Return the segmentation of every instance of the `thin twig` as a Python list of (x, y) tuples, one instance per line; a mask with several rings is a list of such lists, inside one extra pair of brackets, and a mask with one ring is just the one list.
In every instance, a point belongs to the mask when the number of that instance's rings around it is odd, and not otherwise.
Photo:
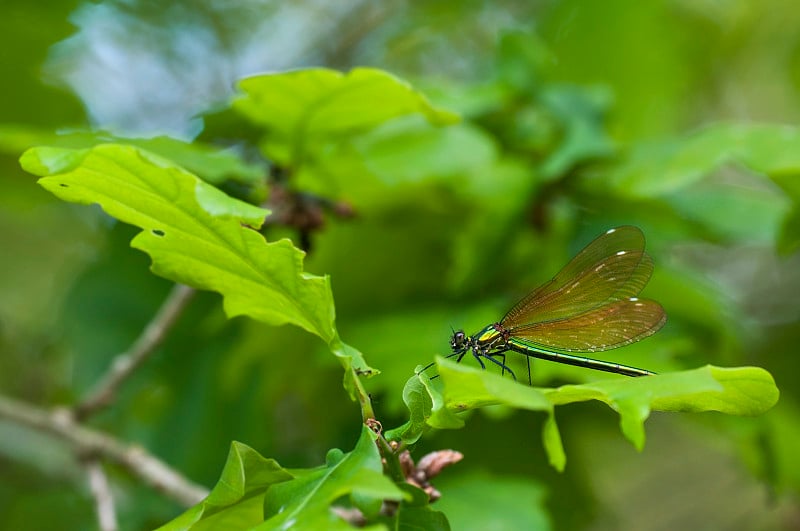
[(109, 482), (100, 462), (95, 456), (84, 461), (88, 476), (90, 489), (95, 499), (96, 510), (100, 531), (118, 531), (118, 526), (115, 508), (112, 494)]
[(122, 384), (154, 351), (160, 345), (167, 333), (175, 323), (195, 291), (187, 286), (176, 284), (156, 314), (129, 349), (115, 358), (106, 374), (102, 377), (89, 395), (74, 408), (74, 414), (77, 419), (83, 420), (110, 404), (114, 399), (117, 391)]
[(209, 490), (192, 482), (138, 445), (127, 444), (105, 433), (82, 426), (75, 421), (73, 415), (65, 408), (60, 408), (50, 411), (37, 407), (0, 395), (0, 417), (58, 437), (70, 443), (78, 454), (84, 456), (96, 456), (104, 458), (123, 467), (146, 484), (185, 506), (194, 505), (207, 496)]

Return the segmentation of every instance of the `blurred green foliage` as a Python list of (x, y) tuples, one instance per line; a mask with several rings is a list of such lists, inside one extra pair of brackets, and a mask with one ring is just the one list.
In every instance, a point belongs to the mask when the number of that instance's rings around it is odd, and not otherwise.
[[(645, 294), (661, 302), (670, 317), (664, 330), (646, 341), (609, 354), (608, 358), (662, 372), (705, 366), (759, 365), (774, 374), (782, 395), (779, 405), (761, 418), (654, 414), (648, 423), (648, 445), (640, 455), (620, 437), (615, 415), (596, 403), (560, 408), (559, 426), (570, 463), (563, 475), (552, 471), (539, 442), (545, 416), (495, 407), (475, 412), (464, 429), (430, 434), (419, 442), (414, 455), (447, 446), (465, 453), (465, 460), (442, 474), (440, 505), (456, 529), (514, 528), (514, 523), (574, 529), (790, 528), (798, 522), (800, 479), (793, 452), (800, 440), (795, 346), (800, 338), (797, 162), (800, 17), (787, 0), (765, 2), (545, 2), (302, 3), (281, 9), (274, 2), (246, 2), (233, 8), (195, 0), (167, 6), (145, 2), (8, 4), (3, 22), (5, 81), (12, 95), (0, 102), (2, 267), (0, 274), (0, 385), (4, 393), (46, 406), (74, 401), (87, 391), (115, 354), (127, 348), (160, 304), (170, 286), (148, 271), (148, 258), (128, 246), (135, 233), (99, 212), (54, 201), (16, 163), (24, 148), (39, 144), (89, 148), (96, 140), (54, 142), (53, 131), (75, 127), (113, 130), (114, 139), (164, 134), (189, 140), (200, 128), (198, 115), (231, 97), (236, 79), (264, 70), (313, 65), (340, 68), (369, 65), (411, 80), (437, 108), (461, 112), (461, 123), (438, 127), (414, 115), (316, 143), (312, 156), (291, 167), (291, 189), (349, 203), (357, 216), (344, 220), (328, 214), (323, 229), (312, 231), (305, 269), (330, 276), (339, 334), (382, 373), (366, 381), (378, 416), (387, 428), (407, 421), (402, 391), (414, 368), (448, 352), (450, 326), (473, 331), (501, 316), (511, 302), (554, 273), (591, 238), (614, 225), (642, 226), (657, 268)], [(341, 386), (342, 370), (319, 339), (298, 329), (224, 317), (219, 296), (206, 293), (196, 299), (172, 335), (93, 425), (142, 445), (198, 482), (214, 485), (233, 439), (289, 467), (318, 466), (329, 447), (356, 448), (361, 417)], [(85, 478), (57, 441), (0, 421), (0, 528), (47, 529), (56, 513), (63, 527), (90, 527), (94, 519)], [(268, 191), (253, 182), (267, 155), (282, 161), (279, 150), (234, 116), (210, 117), (187, 161), (222, 145), (235, 155), (192, 167), (177, 158), (178, 144), (142, 147), (175, 161), (239, 198), (262, 198)], [(113, 474), (124, 529), (154, 528), (182, 511), (121, 472)], [(535, 385), (604, 380), (607, 375), (536, 361)], [(267, 240), (298, 234), (268, 225)]]

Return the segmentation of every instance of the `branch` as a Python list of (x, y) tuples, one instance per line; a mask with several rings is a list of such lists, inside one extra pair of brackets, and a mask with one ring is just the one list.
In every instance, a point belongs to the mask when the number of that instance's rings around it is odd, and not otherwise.
[(84, 427), (76, 423), (70, 411), (64, 408), (59, 408), (49, 411), (0, 395), (0, 419), (4, 418), (22, 425), (53, 435), (70, 443), (79, 455), (102, 457), (121, 466), (151, 487), (187, 507), (196, 504), (208, 495), (208, 489), (192, 482), (138, 445), (127, 444), (111, 436), (99, 431)]
[(90, 489), (95, 499), (99, 527), (101, 531), (117, 531), (119, 527), (117, 521), (115, 508), (113, 498), (107, 476), (103, 470), (102, 465), (96, 458), (90, 458), (86, 460), (85, 465), (89, 479)]
[(118, 389), (133, 373), (154, 351), (160, 345), (167, 333), (173, 326), (194, 293), (193, 289), (187, 286), (176, 284), (156, 314), (129, 349), (115, 358), (106, 374), (102, 377), (91, 393), (74, 408), (75, 419), (82, 420), (108, 405), (113, 401)]

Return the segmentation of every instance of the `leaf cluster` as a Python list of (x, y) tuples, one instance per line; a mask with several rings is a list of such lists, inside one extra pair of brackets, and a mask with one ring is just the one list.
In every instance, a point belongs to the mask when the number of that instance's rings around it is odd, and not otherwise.
[[(381, 203), (377, 191), (393, 185), (399, 192), (416, 182), (444, 186), (455, 200), (478, 196), (486, 208), (468, 221), (467, 235), (485, 245), (483, 257), (465, 256), (466, 240), (457, 238), (451, 248), (454, 266), (449, 293), (456, 294), (467, 284), (477, 287), (492, 280), (481, 277), (492, 249), (509, 245), (502, 232), (496, 243), (480, 225), (493, 218), (492, 233), (517, 222), (527, 208), (525, 198), (564, 186), (581, 196), (599, 195), (597, 178), (591, 171), (574, 181), (575, 168), (587, 162), (611, 157), (615, 150), (601, 128), (604, 100), (576, 89), (544, 89), (526, 104), (525, 113), (547, 113), (562, 133), (542, 142), (536, 155), (537, 178), (531, 179), (523, 169), (531, 148), (514, 137), (500, 138), (502, 151), (488, 133), (492, 130), (488, 111), (471, 111), (475, 124), (454, 125), (457, 115), (436, 108), (406, 82), (379, 70), (357, 69), (345, 74), (321, 68), (245, 78), (228, 112), (259, 131), (254, 139), (264, 157), (309, 190), (331, 191), (357, 174), (367, 182), (355, 196), (359, 204)], [(199, 529), (218, 526), (313, 529), (349, 527), (336, 511), (354, 510), (369, 523), (392, 527), (448, 528), (443, 515), (429, 509), (425, 497), (397, 477), (392, 482), (382, 472), (397, 456), (386, 443), (395, 440), (400, 448), (415, 444), (430, 430), (463, 428), (467, 411), (498, 405), (546, 414), (541, 436), (550, 464), (563, 471), (567, 458), (555, 416), (555, 407), (582, 401), (601, 401), (619, 414), (621, 432), (640, 450), (644, 444), (644, 422), (652, 411), (716, 411), (736, 415), (757, 415), (773, 407), (779, 395), (771, 376), (763, 369), (707, 367), (634, 380), (618, 379), (556, 387), (527, 387), (500, 376), (438, 358), (438, 381), (416, 374), (406, 381), (402, 393), (408, 421), (383, 436), (363, 427), (356, 447), (348, 454), (332, 449), (323, 467), (289, 471), (240, 443), (234, 443), (220, 481), (206, 500), (163, 528), (168, 529)], [(304, 254), (287, 239), (267, 240), (261, 230), (268, 211), (219, 191), (220, 176), (255, 186), (247, 196), (262, 188), (254, 172), (261, 166), (208, 147), (187, 147), (171, 141), (112, 141), (97, 135), (70, 139), (82, 147), (36, 147), (21, 156), (23, 169), (40, 177), (40, 185), (64, 201), (99, 205), (108, 215), (141, 229), (130, 244), (150, 256), (152, 272), (173, 281), (221, 294), (227, 317), (245, 316), (271, 325), (292, 324), (320, 338), (345, 369), (345, 388), (360, 405), (364, 422), (376, 416), (363, 377), (376, 375), (363, 354), (340, 339), (330, 279), (304, 271)], [(735, 158), (791, 187), (782, 177), (794, 159), (777, 160), (758, 148), (779, 137), (790, 144), (796, 135), (784, 128), (719, 126), (712, 130), (658, 147), (645, 156), (636, 151), (621, 156), (603, 182), (602, 194), (648, 202), (687, 186), (728, 158)], [(521, 89), (513, 71), (502, 71), (490, 98), (495, 106), (509, 105)], [(652, 179), (644, 163), (670, 166), (666, 178)], [(450, 153), (469, 148), (471, 169)], [(781, 237), (784, 247), (791, 247), (788, 228)], [(410, 326), (421, 321), (424, 316), (408, 316)], [(457, 188), (453, 176), (467, 176)], [(723, 140), (732, 136), (740, 141), (735, 145)], [(376, 344), (368, 344), (367, 352), (379, 350)]]

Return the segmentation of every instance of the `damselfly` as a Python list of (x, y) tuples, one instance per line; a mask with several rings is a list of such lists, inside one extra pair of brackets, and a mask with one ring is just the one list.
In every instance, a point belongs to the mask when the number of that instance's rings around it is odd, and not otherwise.
[(589, 244), (564, 267), (553, 279), (534, 290), (514, 306), (500, 321), (487, 326), (474, 335), (468, 336), (461, 330), (454, 332), (450, 342), (452, 353), (458, 363), (470, 352), (485, 370), (485, 359), (507, 371), (516, 379), (514, 372), (506, 364), (506, 353), (512, 351), (525, 355), (530, 379), (530, 357), (629, 376), (653, 375), (651, 371), (576, 355), (614, 349), (640, 340), (658, 331), (667, 320), (662, 306), (653, 300), (636, 298), (651, 277), (654, 261), (644, 252), (645, 240), (640, 228), (624, 225), (608, 231)]

